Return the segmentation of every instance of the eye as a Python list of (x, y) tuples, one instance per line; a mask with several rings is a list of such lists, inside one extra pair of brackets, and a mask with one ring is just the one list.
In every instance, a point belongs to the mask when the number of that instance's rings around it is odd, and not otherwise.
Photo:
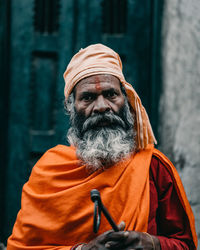
[(110, 98), (111, 99), (116, 97), (117, 95), (118, 94), (114, 91), (108, 91), (105, 95), (106, 98)]
[(95, 96), (94, 98), (94, 95), (90, 94), (84, 94), (86, 95), (82, 95), (84, 96), (80, 99), (86, 102), (90, 102), (90, 101), (94, 100)]

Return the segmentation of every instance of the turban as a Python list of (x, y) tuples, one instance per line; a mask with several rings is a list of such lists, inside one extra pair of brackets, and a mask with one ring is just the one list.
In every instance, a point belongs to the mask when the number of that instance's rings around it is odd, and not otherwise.
[(108, 47), (101, 44), (96, 44), (88, 46), (85, 49), (81, 49), (78, 53), (73, 56), (64, 73), (65, 86), (64, 91), (66, 101), (72, 91), (74, 87), (80, 80), (89, 76), (100, 74), (109, 74), (115, 76), (119, 79), (121, 83), (124, 87), (127, 95), (128, 100), (132, 108), (135, 113), (136, 121), (137, 139), (137, 143), (138, 149), (145, 149), (149, 143), (150, 144), (157, 143), (153, 133), (149, 119), (145, 109), (142, 104), (140, 99), (138, 95), (134, 89), (131, 84), (126, 81), (122, 72), (122, 63), (120, 58), (118, 54), (114, 51)]

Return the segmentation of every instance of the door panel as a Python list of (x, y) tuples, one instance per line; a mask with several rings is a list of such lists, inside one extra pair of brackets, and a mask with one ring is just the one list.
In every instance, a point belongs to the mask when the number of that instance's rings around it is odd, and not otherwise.
[(10, 59), (10, 91), (9, 100), (10, 106), (8, 124), (8, 145), (7, 152), (9, 161), (7, 165), (4, 210), (3, 234), (4, 241), (10, 234), (20, 206), (20, 195), (23, 184), (27, 181), (33, 165), (46, 150), (58, 144), (66, 143), (65, 135), (69, 126), (69, 121), (64, 112), (63, 103), (63, 92), (64, 86), (63, 73), (72, 56), (80, 49), (94, 43), (102, 43), (109, 46), (118, 52), (122, 58), (125, 77), (135, 88), (138, 92), (149, 113), (151, 113), (152, 86), (156, 83), (151, 81), (152, 67), (152, 45), (154, 41), (153, 34), (153, 20), (158, 17), (156, 13), (152, 12), (157, 1), (120, 0), (28, 0), (12, 0), (10, 7), (11, 13), (10, 26), (11, 30)]

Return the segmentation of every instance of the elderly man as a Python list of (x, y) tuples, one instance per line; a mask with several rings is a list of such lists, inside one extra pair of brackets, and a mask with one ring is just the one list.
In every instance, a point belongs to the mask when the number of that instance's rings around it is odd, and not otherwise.
[[(64, 74), (65, 84), (65, 105), (70, 115), (71, 125), (67, 135), (71, 147), (60, 145), (47, 151), (34, 167), (29, 180), (24, 186), (22, 194), (22, 206), (13, 229), (13, 233), (8, 240), (8, 250), (21, 249), (80, 249), (84, 250), (97, 249), (197, 249), (197, 242), (193, 215), (178, 174), (170, 161), (160, 152), (154, 148), (153, 144), (156, 143), (147, 114), (137, 94), (130, 84), (126, 82), (122, 72), (121, 61), (117, 53), (104, 45), (96, 44), (80, 50), (72, 59)], [(97, 234), (93, 233), (93, 204), (90, 198), (90, 190), (95, 188), (100, 191), (102, 200), (120, 229), (115, 233), (106, 219), (102, 216), (100, 228)]]

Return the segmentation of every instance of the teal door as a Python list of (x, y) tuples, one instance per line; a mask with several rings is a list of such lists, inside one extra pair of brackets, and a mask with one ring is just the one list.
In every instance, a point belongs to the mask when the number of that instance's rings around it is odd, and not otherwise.
[[(81, 48), (93, 43), (102, 43), (109, 46), (119, 53), (123, 62), (124, 71), (127, 81), (133, 84), (149, 113), (155, 130), (157, 126), (157, 109), (158, 93), (154, 90), (159, 87), (158, 80), (159, 73), (158, 68), (159, 51), (158, 41), (160, 13), (157, 1), (120, 0), (12, 0), (3, 5), (3, 11), (8, 11), (8, 17), (0, 19), (4, 28), (1, 32), (1, 42), (8, 41), (9, 47), (4, 44), (5, 52), (2, 58), (7, 59), (5, 64), (1, 59), (3, 82), (4, 97), (0, 104), (6, 106), (8, 112), (2, 127), (2, 146), (1, 187), (1, 194), (3, 202), (1, 204), (1, 227), (0, 240), (6, 241), (11, 232), (17, 213), (20, 208), (21, 191), (23, 184), (27, 181), (33, 165), (46, 150), (58, 144), (66, 143), (65, 135), (68, 127), (68, 119), (64, 113), (63, 104), (63, 94), (64, 82), (62, 76), (66, 66), (73, 54)], [(9, 33), (5, 32), (7, 25)]]

